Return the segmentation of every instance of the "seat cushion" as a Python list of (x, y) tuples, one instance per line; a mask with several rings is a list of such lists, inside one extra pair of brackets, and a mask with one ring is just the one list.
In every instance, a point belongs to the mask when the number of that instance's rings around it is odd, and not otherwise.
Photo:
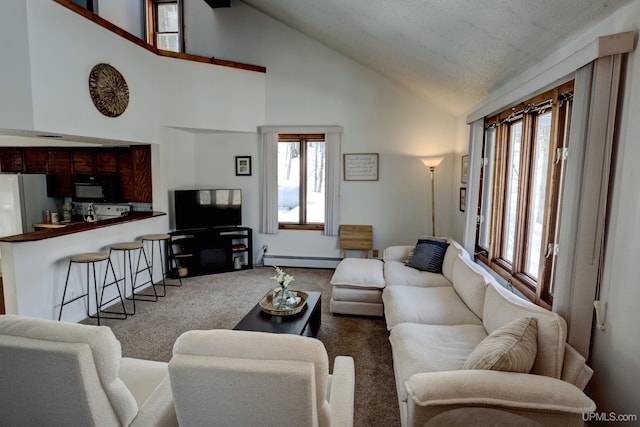
[(332, 299), (338, 301), (345, 301), (360, 302), (382, 304), (382, 289), (374, 289), (345, 286), (334, 286), (332, 292)]
[(384, 263), (384, 273), (385, 283), (386, 287), (398, 285), (405, 286), (430, 287), (452, 286), (451, 282), (441, 274), (418, 270), (407, 266), (402, 261), (389, 261)]
[(338, 264), (330, 282), (333, 286), (340, 285), (355, 287), (376, 288), (376, 289), (383, 288), (385, 284), (382, 261), (375, 259), (353, 258), (345, 258)]
[(396, 383), (400, 401), (407, 401), (407, 392), (404, 384), (414, 374), (424, 372), (432, 372), (456, 370), (461, 370), (468, 357), (477, 346), (487, 335), (482, 325), (431, 325), (408, 323), (398, 324), (390, 333)]
[(387, 327), (390, 331), (397, 325), (403, 323), (431, 324), (436, 325), (456, 325), (467, 324), (482, 325), (482, 320), (477, 317), (463, 302), (452, 287), (445, 287), (425, 288), (409, 286), (392, 286), (384, 289), (383, 298)]

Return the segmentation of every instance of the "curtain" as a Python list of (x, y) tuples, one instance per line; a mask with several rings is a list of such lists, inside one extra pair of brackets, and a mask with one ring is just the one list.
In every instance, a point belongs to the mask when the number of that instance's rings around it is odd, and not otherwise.
[(262, 180), (262, 228), (261, 232), (265, 234), (274, 234), (278, 233), (278, 199), (277, 176), (277, 156), (278, 132), (270, 129), (265, 129), (261, 136)]
[(341, 157), (341, 128), (339, 132), (330, 132), (325, 133), (326, 154), (325, 207), (325, 221), (324, 234), (330, 236), (337, 236), (339, 232), (339, 196)]
[(467, 184), (467, 199), (465, 209), (468, 213), (465, 218), (465, 227), (462, 242), (463, 247), (472, 255), (475, 251), (475, 245), (477, 224), (476, 209), (471, 207), (479, 206), (480, 177), (480, 173), (482, 162), (484, 134), (484, 119), (482, 118), (471, 123), (469, 147), (468, 179)]
[(553, 310), (568, 321), (568, 343), (586, 357), (589, 351), (594, 310), (594, 302), (598, 297), (604, 258), (611, 162), (615, 142), (614, 135), (619, 87), (622, 68), (622, 54), (617, 54), (600, 58), (578, 70), (575, 77), (574, 99), (569, 140), (569, 156), (567, 162), (558, 236), (559, 248), (554, 276), (555, 289)]
[(325, 221), (324, 234), (330, 236), (337, 236), (339, 231), (339, 194), (341, 159), (341, 135), (344, 129), (339, 126), (263, 126), (259, 128), (261, 136), (262, 180), (262, 234), (278, 234), (278, 206), (277, 171), (277, 151), (278, 137), (280, 133), (298, 134), (325, 133), (326, 154), (325, 179)]

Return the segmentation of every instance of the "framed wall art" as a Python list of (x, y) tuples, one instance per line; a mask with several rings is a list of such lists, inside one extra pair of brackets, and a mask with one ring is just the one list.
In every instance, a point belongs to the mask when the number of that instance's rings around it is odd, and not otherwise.
[(468, 155), (464, 155), (461, 159), (461, 183), (466, 184), (468, 180)]
[(236, 176), (251, 176), (252, 173), (251, 168), (251, 156), (235, 156), (235, 164)]
[(346, 153), (343, 155), (344, 165), (343, 163), (344, 177), (344, 181), (378, 181), (379, 166), (378, 161), (379, 157), (379, 153)]
[(459, 202), (459, 209), (461, 212), (465, 212), (466, 200), (466, 188), (464, 187), (460, 187)]

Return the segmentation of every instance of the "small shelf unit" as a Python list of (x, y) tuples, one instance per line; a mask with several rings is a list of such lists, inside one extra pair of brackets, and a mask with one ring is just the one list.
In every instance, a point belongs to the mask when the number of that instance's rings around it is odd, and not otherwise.
[(253, 257), (252, 228), (240, 226), (229, 226), (204, 229), (179, 230), (170, 233), (173, 252), (172, 263), (176, 268), (183, 267), (187, 269), (187, 276), (193, 276), (233, 271), (238, 270), (235, 266), (237, 257), (241, 269), (253, 269)]

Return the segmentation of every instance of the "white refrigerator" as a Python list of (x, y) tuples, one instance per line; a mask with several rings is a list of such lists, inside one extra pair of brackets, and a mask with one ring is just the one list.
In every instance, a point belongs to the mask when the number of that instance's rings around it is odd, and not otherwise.
[(7, 236), (35, 231), (32, 224), (44, 222), (43, 213), (47, 209), (53, 212), (58, 212), (57, 199), (47, 196), (46, 174), (22, 174), (0, 173), (0, 236)]

